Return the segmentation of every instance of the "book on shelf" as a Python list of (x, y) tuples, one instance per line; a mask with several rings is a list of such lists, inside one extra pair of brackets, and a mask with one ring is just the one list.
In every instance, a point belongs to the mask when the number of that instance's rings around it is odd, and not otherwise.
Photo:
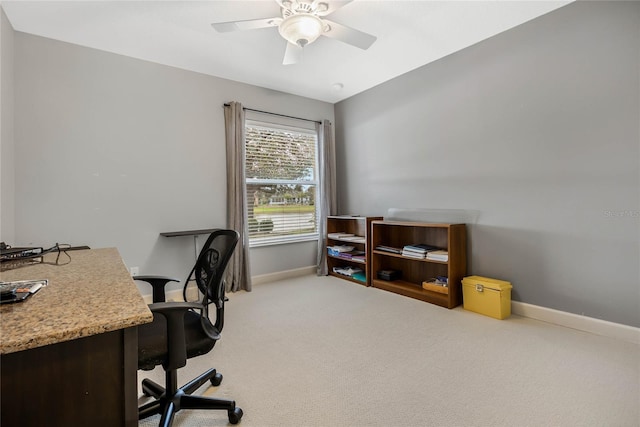
[(439, 250), (435, 251), (432, 251), (427, 253), (426, 258), (428, 260), (440, 261), (447, 262), (448, 260), (448, 251), (444, 250)]
[(403, 250), (401, 254), (402, 256), (411, 258), (420, 259), (425, 259), (425, 254), (418, 253), (414, 252), (408, 251)]
[(420, 259), (424, 259), (429, 253), (440, 250), (441, 248), (434, 246), (425, 244), (417, 243), (419, 244), (406, 245), (403, 247), (402, 254), (403, 256)]
[(397, 254), (401, 254), (403, 249), (394, 247), (384, 245), (377, 245), (375, 249), (380, 251), (392, 253)]
[(438, 250), (442, 249), (440, 248), (435, 246), (419, 243), (418, 244), (404, 245), (403, 250), (420, 253), (425, 254), (431, 251)]

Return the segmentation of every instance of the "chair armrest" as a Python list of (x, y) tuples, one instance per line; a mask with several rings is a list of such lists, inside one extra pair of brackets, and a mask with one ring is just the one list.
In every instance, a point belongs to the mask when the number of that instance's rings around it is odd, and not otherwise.
[(166, 318), (167, 326), (167, 343), (168, 357), (166, 363), (162, 363), (165, 370), (177, 369), (186, 365), (187, 356), (184, 320), (185, 313), (192, 309), (204, 310), (204, 306), (200, 303), (196, 302), (162, 302), (148, 305), (153, 314), (159, 314)]
[(181, 312), (185, 312), (191, 309), (199, 309), (199, 310), (204, 308), (203, 304), (199, 302), (161, 302), (157, 303), (153, 303), (148, 305), (149, 309), (153, 312), (158, 312), (164, 315), (166, 313), (171, 313), (177, 311)]
[(178, 279), (162, 276), (145, 275), (143, 276), (132, 276), (133, 280), (144, 281), (151, 285), (153, 289), (153, 302), (155, 303), (166, 302), (165, 291), (165, 287), (167, 283), (172, 282), (179, 282)]

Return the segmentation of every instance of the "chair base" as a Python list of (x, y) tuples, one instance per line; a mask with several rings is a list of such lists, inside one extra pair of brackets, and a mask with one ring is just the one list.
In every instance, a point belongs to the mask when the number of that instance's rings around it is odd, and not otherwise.
[(226, 410), (230, 424), (237, 424), (243, 416), (243, 409), (236, 407), (234, 400), (219, 399), (190, 395), (208, 380), (215, 386), (220, 384), (222, 380), (222, 375), (218, 374), (215, 369), (211, 369), (179, 388), (175, 387), (177, 375), (175, 370), (166, 372), (167, 384), (166, 388), (148, 379), (144, 379), (142, 383), (143, 394), (156, 399), (138, 408), (138, 419), (140, 420), (156, 414), (161, 414), (160, 427), (167, 427), (171, 426), (176, 413), (182, 409), (195, 409)]

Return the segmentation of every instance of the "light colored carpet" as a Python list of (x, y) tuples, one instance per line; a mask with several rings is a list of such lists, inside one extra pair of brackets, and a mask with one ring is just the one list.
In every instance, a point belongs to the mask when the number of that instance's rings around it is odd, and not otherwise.
[[(239, 425), (244, 427), (409, 426), (640, 426), (640, 350), (638, 345), (515, 316), (501, 321), (466, 311), (461, 307), (450, 310), (373, 288), (368, 288), (332, 277), (303, 277), (255, 286), (253, 292), (230, 294), (222, 339), (208, 355), (190, 360), (180, 373), (180, 384), (214, 366), (225, 378), (219, 387), (203, 387), (195, 393), (235, 399), (245, 414)], [(174, 426), (225, 426), (228, 422), (225, 411), (181, 411), (176, 416)], [(149, 372), (139, 371), (139, 380), (148, 377), (162, 383), (164, 376), (160, 369)], [(158, 425), (159, 415), (139, 422), (142, 427)]]

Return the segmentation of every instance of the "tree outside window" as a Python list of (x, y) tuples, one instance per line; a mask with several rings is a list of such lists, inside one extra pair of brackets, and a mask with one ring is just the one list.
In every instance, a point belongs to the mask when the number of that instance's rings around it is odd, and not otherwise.
[(287, 127), (254, 121), (246, 121), (245, 168), (249, 234), (251, 244), (281, 243), (295, 240), (317, 238), (316, 190), (317, 186), (317, 136), (315, 132), (307, 129)]

